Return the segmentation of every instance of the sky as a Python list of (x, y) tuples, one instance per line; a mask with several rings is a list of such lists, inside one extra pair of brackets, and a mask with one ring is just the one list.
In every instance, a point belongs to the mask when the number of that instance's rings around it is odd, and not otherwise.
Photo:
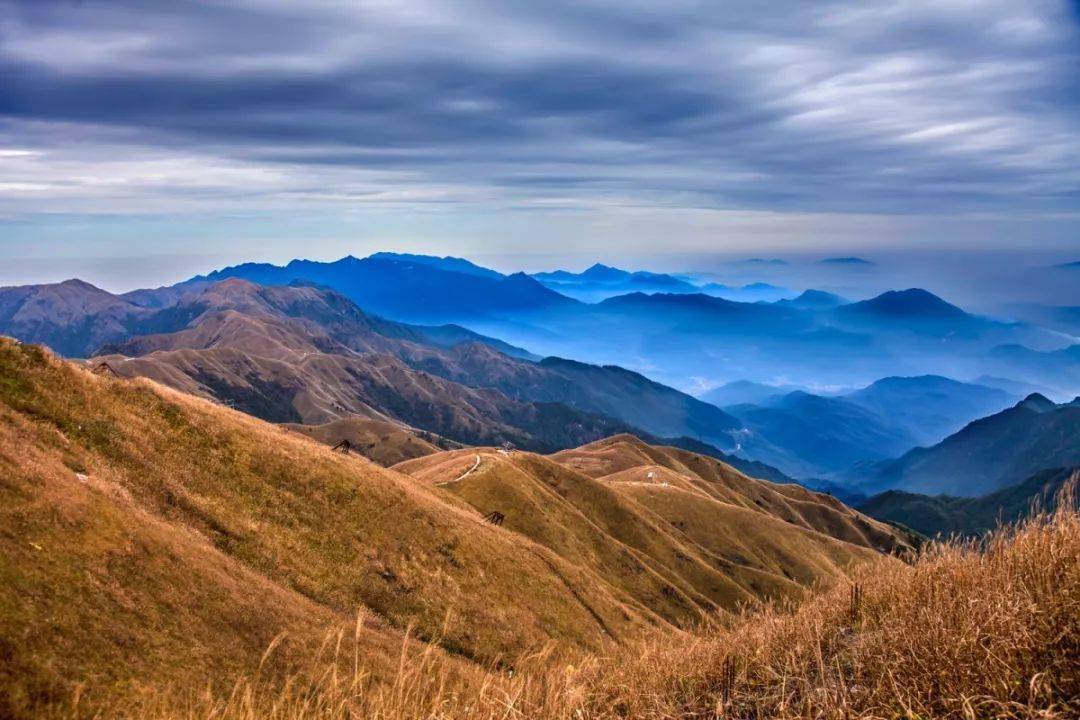
[(767, 253), (791, 256), (964, 253), (1022, 257), (1025, 265), (1080, 259), (1080, 3), (1055, 0), (881, 0), (789, 2), (430, 0), (0, 0), (0, 285), (80, 276), (116, 290), (171, 282), (217, 266), (248, 260), (327, 259), (384, 250), (463, 255), (503, 270), (586, 266), (597, 260), (663, 270), (707, 268), (712, 260)]

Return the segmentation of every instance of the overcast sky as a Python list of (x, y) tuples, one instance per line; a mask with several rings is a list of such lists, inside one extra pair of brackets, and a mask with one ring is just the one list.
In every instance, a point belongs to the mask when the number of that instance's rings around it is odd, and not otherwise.
[(125, 286), (162, 282), (227, 262), (337, 256), (389, 249), (468, 255), (496, 266), (549, 267), (633, 258), (636, 264), (671, 265), (673, 257), (769, 252), (819, 254), (946, 248), (1045, 251), (1045, 255), (1080, 256), (1080, 10), (1077, 3), (1048, 0), (859, 0), (851, 2), (742, 2), (331, 0), (0, 0), (0, 284), (84, 274)]

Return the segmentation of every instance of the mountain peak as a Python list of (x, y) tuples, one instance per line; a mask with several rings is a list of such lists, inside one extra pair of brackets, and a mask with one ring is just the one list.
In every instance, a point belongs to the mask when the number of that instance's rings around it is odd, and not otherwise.
[(906, 290), (888, 291), (870, 299), (847, 306), (854, 309), (885, 315), (920, 317), (961, 317), (967, 314), (960, 308), (945, 301), (927, 290), (919, 288), (911, 288)]
[(813, 289), (807, 289), (795, 298), (776, 300), (775, 305), (782, 307), (791, 307), (801, 309), (828, 309), (837, 307), (847, 302), (844, 298), (829, 292)]
[(596, 281), (617, 281), (629, 277), (632, 273), (617, 268), (599, 263), (596, 263), (581, 273), (581, 277)]
[(870, 266), (876, 264), (861, 257), (849, 256), (844, 257), (830, 257), (819, 261), (819, 264), (842, 265), (847, 265)]
[(108, 292), (88, 282), (77, 278), (71, 278), (58, 283), (59, 286), (90, 292), (102, 293), (106, 293)]
[(1036, 392), (1030, 394), (1014, 407), (1027, 409), (1039, 413), (1047, 412), (1056, 409), (1057, 405), (1052, 401), (1040, 393)]

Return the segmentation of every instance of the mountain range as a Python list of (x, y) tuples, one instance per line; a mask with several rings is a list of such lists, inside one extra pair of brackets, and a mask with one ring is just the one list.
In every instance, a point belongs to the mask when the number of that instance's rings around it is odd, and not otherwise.
[[(252, 263), (231, 267), (170, 286), (115, 295), (77, 280), (51, 285), (0, 288), (0, 333), (49, 346), (69, 357), (87, 357), (124, 377), (142, 375), (276, 422), (319, 426), (353, 418), (401, 438), (402, 447), (423, 447), (405, 440), (423, 433), (464, 444), (511, 444), (547, 452), (622, 432), (705, 451), (766, 478), (840, 482), (859, 492), (893, 486), (879, 468), (919, 446), (933, 446), (975, 419), (999, 411), (1034, 389), (1062, 399), (1080, 384), (1080, 344), (1063, 347), (1060, 332), (974, 315), (922, 289), (890, 291), (856, 303), (818, 289), (774, 302), (739, 302), (695, 291), (691, 276), (633, 272), (598, 264), (583, 273), (503, 274), (460, 258), (380, 253), (328, 263), (298, 260), (283, 266)], [(628, 292), (590, 303), (563, 296), (543, 283), (585, 283), (615, 287), (642, 282), (667, 286), (667, 292)], [(718, 378), (742, 378), (743, 385), (724, 384), (704, 402), (685, 392)], [(953, 376), (980, 378), (979, 383), (963, 383), (923, 372), (947, 362)], [(824, 394), (806, 391), (806, 387), (867, 385), (862, 391)]]
[(351, 416), (394, 421), (468, 443), (512, 442), (531, 449), (552, 450), (628, 430), (654, 437), (689, 437), (723, 446), (740, 423), (720, 409), (618, 367), (599, 367), (553, 358), (534, 363), (525, 351), (455, 326), (416, 326), (389, 321), (367, 314), (340, 293), (299, 281), (287, 286), (261, 286), (239, 279), (199, 282), (183, 295), (144, 308), (81, 282), (17, 290), (20, 296), (49, 299), (31, 305), (71, 324), (30, 325), (24, 322), (26, 303), (8, 318), (0, 317), (0, 329), (28, 342), (46, 342), (83, 356), (96, 343), (104, 342), (91, 364), (105, 363), (120, 376), (148, 376), (182, 390), (228, 402), (250, 413), (275, 422), (323, 423)]
[[(865, 385), (884, 376), (931, 374), (948, 362), (950, 376), (962, 379), (985, 375), (1027, 379), (1066, 399), (1080, 392), (1076, 358), (1058, 359), (1054, 354), (1077, 342), (1067, 334), (1023, 322), (1005, 322), (974, 315), (920, 288), (892, 291), (853, 303), (831, 293), (811, 289), (799, 295), (761, 282), (738, 288), (714, 287), (692, 275), (633, 272), (598, 264), (581, 273), (558, 272), (506, 275), (459, 258), (379, 253), (363, 259), (348, 257), (329, 263), (299, 260), (280, 266), (252, 263), (222, 269), (169, 288), (129, 293), (126, 298), (141, 306), (165, 306), (183, 292), (204, 283), (234, 277), (261, 284), (286, 285), (294, 281), (311, 282), (339, 291), (372, 315), (414, 324), (456, 324), (543, 356), (564, 357), (600, 365), (616, 365), (648, 374), (653, 379), (687, 392), (696, 390), (699, 380), (715, 386), (737, 379), (768, 383), (781, 376), (798, 386)], [(1030, 354), (1024, 357), (1009, 347), (1021, 347)], [(581, 294), (586, 303), (563, 294)]]
[(402, 321), (443, 323), (482, 318), (499, 318), (514, 313), (572, 306), (578, 302), (545, 287), (524, 273), (505, 275), (483, 269), (464, 260), (382, 253), (361, 259), (349, 256), (332, 263), (295, 260), (284, 266), (250, 263), (226, 268), (188, 280), (187, 285), (237, 278), (264, 285), (286, 285), (296, 281), (311, 282), (334, 289), (371, 313)]

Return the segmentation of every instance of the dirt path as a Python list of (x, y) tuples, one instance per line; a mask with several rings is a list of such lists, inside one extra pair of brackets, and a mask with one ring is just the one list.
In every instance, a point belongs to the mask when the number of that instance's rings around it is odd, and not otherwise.
[(462, 480), (477, 469), (479, 467), (481, 460), (480, 454), (477, 454), (473, 466), (471, 467), (456, 478), (452, 480), (436, 484), (442, 486), (449, 484), (458, 482)]

